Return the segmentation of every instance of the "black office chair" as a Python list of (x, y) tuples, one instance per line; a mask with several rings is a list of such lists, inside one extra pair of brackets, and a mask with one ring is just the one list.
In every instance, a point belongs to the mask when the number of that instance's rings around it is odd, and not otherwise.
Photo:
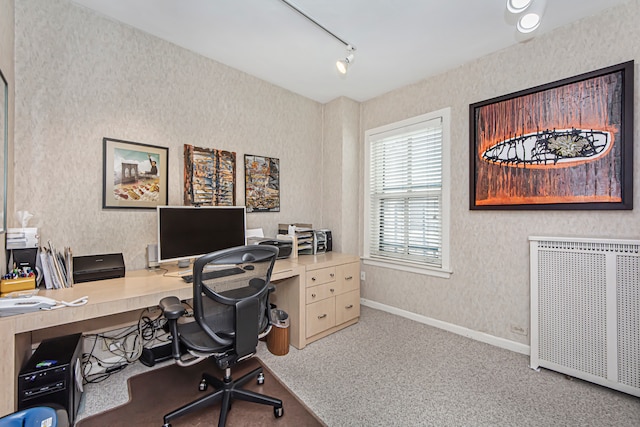
[(215, 391), (179, 408), (164, 416), (164, 427), (170, 427), (171, 420), (221, 401), (219, 427), (224, 426), (233, 398), (273, 406), (276, 419), (283, 415), (282, 400), (239, 388), (255, 377), (260, 385), (265, 381), (261, 368), (255, 369), (241, 378), (234, 381), (231, 376), (231, 367), (255, 354), (258, 340), (267, 334), (271, 328), (269, 294), (273, 290), (270, 279), (278, 252), (276, 247), (264, 245), (249, 245), (224, 250), (204, 255), (193, 263), (193, 320), (185, 319), (186, 310), (177, 297), (166, 297), (159, 302), (168, 323), (172, 338), (172, 352), (176, 363), (182, 366), (190, 366), (203, 360), (213, 358), (219, 368), (225, 371), (222, 381), (207, 373), (203, 374), (199, 389), (205, 391), (209, 383), (216, 387)]

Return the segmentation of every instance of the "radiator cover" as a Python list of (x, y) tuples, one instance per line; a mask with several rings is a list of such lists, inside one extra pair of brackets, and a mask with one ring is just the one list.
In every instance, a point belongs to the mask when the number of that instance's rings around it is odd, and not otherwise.
[(625, 240), (548, 237), (530, 237), (531, 333), (531, 352), (530, 365), (534, 370), (543, 367), (640, 397), (640, 241)]

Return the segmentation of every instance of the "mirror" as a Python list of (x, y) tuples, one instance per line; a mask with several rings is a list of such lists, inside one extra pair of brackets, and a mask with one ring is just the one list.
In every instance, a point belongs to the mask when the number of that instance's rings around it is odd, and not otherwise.
[(6, 230), (6, 218), (7, 202), (6, 198), (7, 186), (7, 161), (8, 139), (8, 85), (4, 75), (0, 69), (0, 76), (2, 80), (2, 88), (0, 88), (0, 145), (0, 229), (0, 233), (4, 233)]

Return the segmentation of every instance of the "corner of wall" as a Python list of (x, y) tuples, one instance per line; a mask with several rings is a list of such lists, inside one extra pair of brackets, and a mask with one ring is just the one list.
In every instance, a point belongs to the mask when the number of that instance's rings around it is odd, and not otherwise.
[[(7, 168), (5, 172), (6, 182), (6, 189), (5, 200), (7, 209), (6, 214), (6, 222), (8, 227), (13, 217), (14, 203), (13, 153), (14, 127), (15, 91), (15, 5), (14, 0), (0, 0), (0, 67), (8, 84), (8, 106), (7, 147), (5, 163)], [(6, 270), (6, 240), (2, 238), (0, 254), (0, 273), (4, 274)]]

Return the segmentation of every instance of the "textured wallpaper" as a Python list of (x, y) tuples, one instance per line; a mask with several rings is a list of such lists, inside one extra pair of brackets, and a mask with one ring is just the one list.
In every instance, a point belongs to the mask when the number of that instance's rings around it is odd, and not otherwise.
[(281, 211), (277, 213), (253, 213), (246, 215), (249, 228), (262, 227), (267, 235), (276, 235), (278, 222), (308, 222), (321, 227), (321, 193), (322, 153), (322, 105), (104, 17), (64, 0), (22, 0), (16, 3), (16, 135), (15, 210), (27, 210), (35, 215), (31, 225), (40, 227), (43, 241), (50, 239), (58, 247), (71, 246), (76, 255), (123, 252), (127, 269), (139, 269), (145, 266), (145, 245), (156, 242), (157, 224), (155, 210), (102, 209), (102, 137), (169, 147), (169, 204), (182, 204), (184, 144), (233, 151), (237, 154), (237, 202), (244, 204), (244, 153), (279, 158), (281, 167)]
[[(529, 255), (528, 236), (535, 235), (632, 238), (640, 240), (640, 215), (637, 196), (640, 183), (638, 164), (640, 133), (638, 123), (638, 64), (640, 60), (640, 2), (636, 0), (532, 40), (504, 50), (362, 104), (362, 131), (446, 107), (452, 107), (451, 192), (451, 262), (453, 273), (450, 279), (441, 279), (366, 266), (367, 279), (362, 288), (362, 296), (371, 300), (471, 329), (525, 344), (529, 344), (529, 338), (511, 332), (510, 325), (529, 328)], [(636, 209), (632, 211), (469, 211), (469, 104), (562, 79), (630, 60), (635, 60), (635, 128), (634, 181)]]
[[(249, 225), (273, 234), (279, 222), (307, 222), (336, 229), (342, 251), (361, 252), (362, 142), (365, 130), (442, 108), (452, 107), (451, 279), (440, 279), (367, 266), (361, 294), (367, 299), (527, 345), (530, 338), (510, 332), (511, 325), (529, 329), (529, 272), (528, 235), (551, 235), (640, 238), (640, 216), (637, 209), (630, 212), (469, 211), (469, 104), (633, 59), (640, 61), (640, 0), (629, 3), (444, 73), (360, 104), (341, 98), (324, 106), (61, 0), (22, 0), (16, 3), (16, 34), (15, 209), (35, 213), (34, 226), (40, 226), (42, 238), (73, 247), (76, 254), (123, 252), (128, 269), (143, 268), (145, 244), (156, 242), (155, 212), (101, 209), (103, 136), (169, 147), (169, 203), (178, 205), (182, 199), (182, 144), (236, 151), (239, 160), (246, 153), (280, 158), (281, 168), (281, 212), (248, 214)], [(238, 202), (244, 201), (242, 168), (238, 168)], [(640, 175), (636, 174), (634, 186), (638, 192)], [(640, 113), (636, 99), (635, 124)], [(637, 171), (638, 149), (633, 162)]]
[(343, 252), (358, 254), (359, 250), (358, 240), (360, 225), (358, 212), (359, 200), (359, 141), (358, 137), (359, 125), (360, 104), (348, 98), (341, 97), (325, 105), (324, 110), (323, 155), (324, 172), (322, 205), (323, 217), (326, 226), (333, 232), (333, 250)]

